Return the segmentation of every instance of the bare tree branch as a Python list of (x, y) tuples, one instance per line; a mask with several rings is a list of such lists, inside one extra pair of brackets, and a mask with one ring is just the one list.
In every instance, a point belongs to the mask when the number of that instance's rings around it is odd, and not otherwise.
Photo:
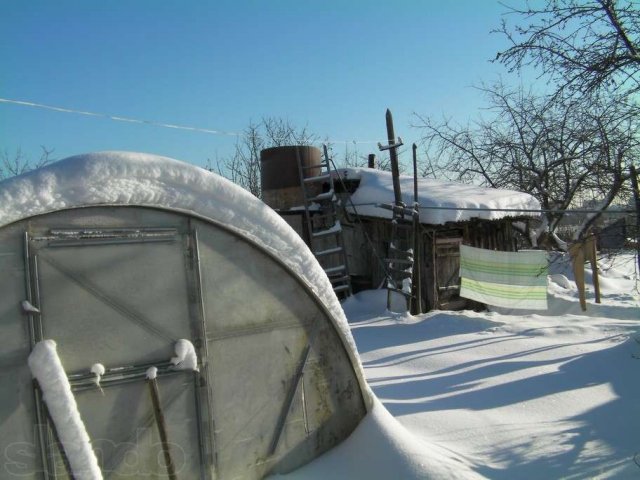
[(637, 2), (628, 0), (547, 0), (543, 6), (533, 8), (527, 4), (526, 8), (507, 7), (506, 18), (515, 18), (517, 23), (512, 26), (504, 20), (497, 32), (504, 35), (512, 46), (498, 53), (495, 60), (505, 65), (512, 71), (528, 66), (540, 68), (544, 74), (550, 75), (557, 83), (559, 92), (566, 91), (579, 94), (589, 93), (602, 89), (612, 89), (619, 93), (633, 94), (640, 91), (640, 13)]
[[(447, 178), (499, 188), (513, 189), (529, 193), (539, 200), (545, 212), (546, 232), (541, 230), (538, 235), (553, 234), (565, 216), (565, 210), (576, 207), (585, 201), (596, 198), (601, 200), (598, 207), (601, 212), (625, 192), (628, 166), (640, 152), (640, 142), (636, 134), (635, 116), (631, 115), (622, 102), (613, 97), (592, 96), (581, 101), (571, 97), (540, 97), (522, 90), (511, 90), (501, 84), (479, 88), (487, 97), (493, 118), (465, 126), (455, 125), (448, 119), (438, 122), (426, 117), (419, 117), (424, 132), (423, 143), (427, 153), (427, 164), (429, 170)], [(578, 235), (583, 236), (596, 217), (579, 228)]]
[(39, 168), (48, 164), (53, 161), (50, 157), (54, 150), (41, 146), (42, 153), (38, 159), (34, 160), (25, 156), (20, 147), (18, 147), (12, 155), (7, 148), (0, 152), (0, 180), (3, 179), (19, 175), (31, 170)]
[(307, 127), (297, 128), (285, 119), (270, 117), (265, 117), (258, 123), (251, 122), (245, 129), (242, 136), (237, 141), (234, 153), (221, 161), (217, 161), (214, 168), (208, 159), (206, 169), (214, 171), (246, 189), (257, 197), (261, 198), (261, 175), (260, 152), (265, 148), (288, 145), (310, 145), (316, 140), (316, 136), (309, 132)]

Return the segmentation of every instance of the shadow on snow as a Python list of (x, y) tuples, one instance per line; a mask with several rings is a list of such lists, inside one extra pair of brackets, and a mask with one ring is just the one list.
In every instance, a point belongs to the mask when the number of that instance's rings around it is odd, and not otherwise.
[[(617, 478), (640, 478), (640, 470), (633, 462), (634, 453), (640, 450), (637, 420), (640, 416), (640, 382), (636, 381), (640, 362), (631, 356), (640, 352), (638, 344), (624, 335), (613, 335), (583, 342), (555, 344), (481, 358), (436, 370), (395, 377), (375, 377), (375, 368), (397, 365), (425, 357), (518, 340), (537, 334), (536, 329), (510, 334), (486, 331), (502, 324), (473, 316), (472, 311), (462, 315), (440, 314), (412, 324), (379, 325), (362, 326), (353, 330), (360, 351), (367, 352), (386, 347), (407, 344), (407, 339), (416, 339), (422, 348), (424, 341), (452, 335), (486, 332), (490, 336), (437, 347), (412, 350), (409, 343), (407, 350), (365, 364), (376, 395), (383, 399), (390, 412), (397, 417), (423, 412), (433, 412), (459, 409), (480, 411), (525, 402), (563, 392), (575, 391), (597, 385), (608, 385), (615, 399), (565, 420), (567, 425), (558, 439), (545, 439), (550, 444), (556, 442), (558, 447), (543, 455), (530, 455), (535, 439), (523, 434), (519, 445), (506, 445), (504, 450), (494, 446), (491, 451), (491, 459), (505, 467), (478, 466), (478, 472), (492, 479), (576, 478), (590, 470), (595, 477), (602, 473), (615, 474)], [(549, 365), (556, 365), (555, 370), (504, 383), (481, 387), (490, 378)], [(543, 360), (527, 358), (543, 352), (574, 346), (573, 352), (579, 352), (579, 347), (603, 343), (602, 348), (584, 353), (574, 353)], [(603, 446), (599, 457), (592, 455), (581, 457), (586, 448), (593, 449), (595, 444)], [(604, 464), (607, 472), (600, 472)]]

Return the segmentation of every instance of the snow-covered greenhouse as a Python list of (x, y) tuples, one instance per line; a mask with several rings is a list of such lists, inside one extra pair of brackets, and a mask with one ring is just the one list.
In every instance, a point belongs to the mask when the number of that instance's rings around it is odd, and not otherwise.
[[(179, 478), (261, 478), (270, 473), (291, 471), (338, 444), (353, 431), (373, 405), (348, 326), (328, 279), (301, 239), (267, 206), (230, 182), (194, 166), (152, 155), (106, 152), (73, 157), (0, 183), (0, 331), (3, 341), (0, 356), (0, 446), (8, 473), (25, 478), (94, 478), (80, 471), (92, 460), (106, 478), (166, 478), (170, 463)], [(89, 460), (82, 458), (81, 442), (90, 442)], [(49, 357), (33, 355), (41, 345), (47, 345)], [(58, 380), (54, 362), (61, 363), (64, 378)]]

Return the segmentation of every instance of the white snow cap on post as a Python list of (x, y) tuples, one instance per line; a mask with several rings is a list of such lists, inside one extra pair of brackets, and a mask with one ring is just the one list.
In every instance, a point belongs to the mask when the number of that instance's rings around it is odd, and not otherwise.
[(100, 384), (101, 379), (104, 374), (105, 374), (106, 370), (104, 366), (100, 363), (97, 363), (93, 364), (90, 370), (95, 376), (94, 382), (104, 396), (104, 392)]
[(104, 366), (100, 363), (96, 363), (94, 364), (93, 364), (90, 370), (95, 376), (95, 382), (98, 387), (100, 387), (100, 384), (101, 378), (105, 373), (106, 370)]
[(188, 370), (199, 371), (197, 364), (198, 361), (194, 346), (189, 340), (183, 339), (179, 339), (174, 346), (176, 357), (171, 357), (171, 363), (179, 370)]
[(157, 377), (158, 368), (154, 366), (150, 366), (146, 371), (146, 378), (149, 380), (155, 380)]
[(28, 359), (28, 364), (33, 376), (38, 382), (45, 402), (68, 460), (74, 477), (78, 480), (102, 480), (102, 476), (95, 454), (92, 449), (89, 437), (81, 418), (68, 379), (56, 350), (56, 343), (52, 340), (43, 340), (35, 345)]

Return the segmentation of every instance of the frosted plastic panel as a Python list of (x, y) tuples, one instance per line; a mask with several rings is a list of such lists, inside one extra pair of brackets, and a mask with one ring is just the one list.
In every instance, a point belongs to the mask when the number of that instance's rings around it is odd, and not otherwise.
[[(5, 293), (0, 298), (0, 330), (9, 341), (0, 353), (0, 362), (10, 373), (0, 374), (0, 415), (0, 447), (7, 448), (6, 438), (24, 439), (21, 478), (42, 478), (38, 443), (34, 433), (34, 402), (30, 376), (25, 366), (29, 348), (28, 318), (20, 307), (30, 280), (45, 338), (55, 339), (66, 373), (85, 382), (74, 394), (107, 478), (167, 478), (144, 375), (105, 386), (103, 393), (86, 379), (92, 364), (99, 362), (110, 368), (166, 363), (174, 355), (173, 344), (178, 338), (190, 339), (202, 361), (201, 373), (174, 373), (158, 378), (161, 398), (174, 460), (181, 478), (259, 479), (271, 472), (286, 472), (304, 464), (348, 437), (365, 413), (361, 390), (343, 344), (324, 309), (292, 274), (254, 245), (216, 225), (180, 214), (136, 207), (103, 207), (62, 211), (18, 223), (0, 230), (0, 285)], [(136, 231), (172, 230), (171, 239), (136, 238)], [(24, 269), (23, 233), (29, 232), (30, 272)], [(66, 478), (60, 454), (53, 445), (53, 464), (60, 478)], [(106, 238), (76, 235), (75, 231), (108, 232)]]
[[(359, 386), (343, 345), (326, 315), (293, 277), (277, 263), (250, 244), (243, 242), (221, 230), (198, 225), (205, 308), (207, 315), (207, 336), (210, 346), (210, 378), (216, 422), (217, 468), (222, 478), (260, 478), (267, 471), (286, 472), (309, 461), (338, 443), (351, 433), (365, 412)], [(299, 384), (294, 381), (296, 372), (311, 341), (311, 349)], [(292, 391), (294, 392), (289, 412), (283, 424), (279, 425), (281, 413)], [(274, 453), (269, 456), (274, 436), (281, 426), (282, 432)]]
[[(105, 478), (112, 480), (129, 480), (133, 478), (167, 478), (158, 430), (154, 420), (149, 389), (144, 381), (105, 388), (104, 396), (98, 389), (83, 391), (74, 394)], [(193, 400), (193, 374), (185, 373), (160, 379), (158, 385), (162, 407), (169, 435), (169, 445), (178, 478), (191, 479), (199, 478), (200, 466), (195, 407)], [(56, 448), (56, 468), (59, 478), (67, 478), (59, 452)]]
[(124, 365), (168, 359), (173, 355), (172, 341), (190, 336), (183, 249), (180, 242), (165, 244), (131, 244), (48, 248), (38, 251), (38, 265), (42, 316), (45, 337), (54, 339), (59, 343), (58, 352), (67, 370), (73, 372), (100, 362), (106, 365)]

